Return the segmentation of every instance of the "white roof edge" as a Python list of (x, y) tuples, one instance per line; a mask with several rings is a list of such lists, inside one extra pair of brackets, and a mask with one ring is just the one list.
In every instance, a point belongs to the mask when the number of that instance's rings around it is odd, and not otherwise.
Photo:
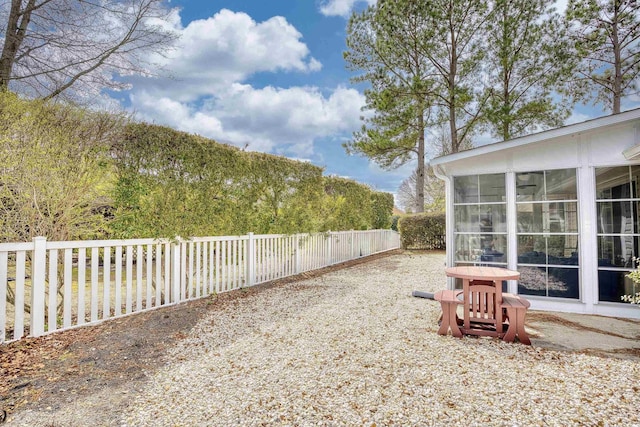
[(632, 160), (636, 159), (640, 157), (640, 144), (636, 145), (623, 151), (623, 156), (628, 160)]
[(541, 141), (565, 136), (607, 126), (615, 125), (640, 118), (640, 107), (632, 110), (593, 119), (552, 129), (547, 130), (505, 141), (493, 143), (468, 150), (439, 157), (433, 159), (428, 163), (432, 166), (451, 162), (484, 154), (492, 153)]

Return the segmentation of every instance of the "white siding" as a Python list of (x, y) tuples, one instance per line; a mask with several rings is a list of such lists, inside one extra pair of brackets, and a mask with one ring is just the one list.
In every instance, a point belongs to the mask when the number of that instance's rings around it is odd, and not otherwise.
[[(640, 158), (627, 161), (622, 152), (640, 144), (640, 109), (614, 116), (610, 116), (514, 140), (496, 144), (436, 159), (432, 163), (438, 175), (447, 182), (446, 192), (447, 198), (447, 264), (453, 265), (453, 227), (453, 177), (464, 175), (506, 173), (507, 185), (507, 206), (509, 258), (509, 267), (515, 268), (517, 260), (516, 250), (515, 199), (514, 175), (518, 172), (572, 168), (576, 168), (579, 198), (580, 268), (580, 301), (527, 296), (532, 304), (532, 309), (560, 311), (640, 318), (640, 308), (623, 303), (598, 303), (597, 281), (598, 267), (596, 231), (595, 183), (594, 172), (596, 167), (640, 164)], [(515, 291), (515, 285), (510, 283), (510, 291)], [(454, 286), (450, 279), (449, 286)]]

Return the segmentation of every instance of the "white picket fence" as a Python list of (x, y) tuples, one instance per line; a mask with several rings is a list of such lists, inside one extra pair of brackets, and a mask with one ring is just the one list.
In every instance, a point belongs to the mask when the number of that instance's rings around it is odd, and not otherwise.
[(400, 247), (399, 234), (390, 230), (369, 230), (290, 235), (254, 235), (194, 238), (187, 240), (177, 239), (173, 241), (150, 239), (50, 242), (40, 236), (27, 243), (0, 243), (0, 343), (21, 339), (27, 330), (34, 338), (52, 332), (100, 322), (109, 319), (274, 280)]

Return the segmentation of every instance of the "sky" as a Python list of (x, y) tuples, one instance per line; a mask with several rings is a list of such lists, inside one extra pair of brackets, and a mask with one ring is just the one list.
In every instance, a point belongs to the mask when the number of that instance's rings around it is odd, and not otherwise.
[[(376, 0), (170, 0), (170, 6), (174, 8), (169, 25), (180, 34), (177, 48), (156, 59), (170, 73), (170, 77), (137, 77), (133, 79), (131, 89), (118, 94), (118, 101), (135, 113), (138, 119), (197, 134), (245, 149), (271, 153), (310, 162), (325, 169), (325, 174), (345, 177), (368, 185), (375, 190), (396, 193), (401, 183), (415, 168), (415, 162), (387, 172), (360, 155), (348, 155), (343, 146), (361, 126), (362, 108), (365, 102), (362, 85), (352, 85), (350, 79), (355, 75), (346, 69), (344, 59), (347, 20), (353, 10), (361, 10)], [(576, 122), (603, 115), (602, 111), (578, 106), (568, 122)], [(487, 136), (480, 136), (479, 143), (493, 142)], [(565, 0), (558, 3), (559, 9), (564, 9)]]

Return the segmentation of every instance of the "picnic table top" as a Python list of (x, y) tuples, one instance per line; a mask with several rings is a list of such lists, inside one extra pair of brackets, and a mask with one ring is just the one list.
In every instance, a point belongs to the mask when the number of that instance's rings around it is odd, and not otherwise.
[(520, 278), (520, 272), (499, 267), (477, 266), (459, 266), (455, 267), (450, 267), (445, 269), (446, 276), (464, 279), (481, 280), (516, 280)]

